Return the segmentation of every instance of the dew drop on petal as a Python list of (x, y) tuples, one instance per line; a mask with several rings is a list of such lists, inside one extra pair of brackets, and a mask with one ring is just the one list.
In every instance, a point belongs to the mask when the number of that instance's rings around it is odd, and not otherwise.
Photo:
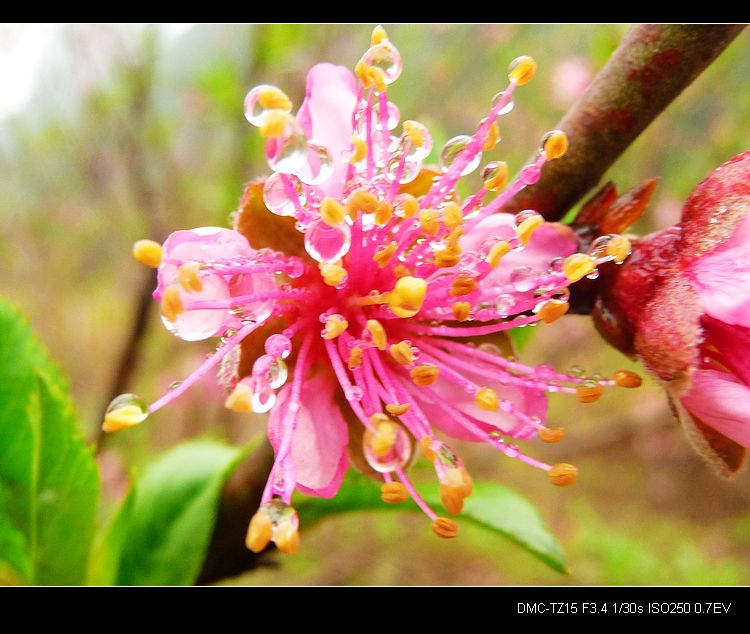
[[(392, 130), (396, 128), (400, 120), (400, 113), (399, 109), (395, 103), (388, 101), (387, 104), (387, 120), (386, 122), (387, 130)], [(373, 115), (376, 126), (380, 126), (381, 121), (380, 106), (379, 100), (374, 103), (374, 111)], [(366, 101), (363, 101), (366, 107)]]
[(351, 228), (344, 222), (334, 227), (329, 226), (320, 219), (316, 219), (306, 230), (304, 242), (307, 253), (315, 260), (322, 263), (332, 263), (338, 261), (348, 252), (351, 245)]
[[(443, 172), (447, 172), (471, 141), (471, 137), (467, 135), (459, 135), (448, 140), (440, 153), (440, 166)], [(460, 175), (465, 176), (473, 172), (478, 166), (482, 157), (482, 152), (478, 152), (463, 170)]]
[(495, 301), (495, 308), (498, 313), (503, 316), (508, 316), (511, 312), (515, 305), (516, 301), (512, 295), (508, 294), (504, 294), (497, 297)]
[(536, 284), (537, 273), (532, 268), (524, 266), (517, 267), (510, 273), (510, 282), (516, 291), (521, 292), (526, 292), (532, 290)]
[(292, 350), (292, 345), (291, 341), (286, 335), (276, 333), (270, 336), (266, 339), (264, 347), (267, 354), (284, 359), (288, 358)]
[(280, 138), (266, 140), (266, 155), (269, 166), (275, 171), (286, 174), (292, 174), (297, 172), (305, 165), (308, 155), (308, 141), (297, 121), (291, 121)]
[(253, 379), (253, 384), (251, 400), (251, 407), (254, 413), (263, 413), (267, 412), (272, 408), (276, 401), (276, 395), (268, 382), (261, 380)]
[(530, 209), (526, 209), (517, 213), (514, 217), (514, 224), (517, 229), (524, 221), (525, 221), (531, 218), (541, 217), (540, 213), (534, 210)]
[(612, 239), (612, 235), (602, 235), (594, 240), (591, 244), (587, 253), (596, 259), (605, 257), (607, 254), (607, 248)]
[(271, 212), (277, 215), (284, 216), (291, 216), (295, 215), (296, 207), (294, 200), (289, 194), (283, 180), (285, 177), (288, 181), (300, 206), (304, 206), (306, 199), (303, 187), (299, 179), (295, 176), (276, 173), (272, 173), (265, 181), (263, 189), (263, 198), (266, 205)]
[(302, 168), (295, 173), (302, 182), (311, 185), (318, 185), (327, 181), (333, 175), (333, 160), (330, 153), (327, 148), (318, 143), (312, 142), (308, 142), (307, 147), (307, 159)]
[(389, 85), (396, 81), (401, 74), (403, 67), (402, 58), (396, 47), (389, 42), (382, 42), (369, 48), (361, 58), (361, 62), (367, 66), (378, 68), (383, 71), (385, 85)]
[(395, 155), (390, 159), (386, 175), (391, 183), (395, 180), (397, 173), (401, 170), (399, 181), (400, 184), (405, 184), (414, 180), (417, 176), (421, 168), (421, 162), (418, 161), (406, 160), (402, 168), (400, 169), (401, 159), (401, 155)]
[(357, 386), (353, 385), (345, 388), (345, 395), (348, 401), (360, 401), (363, 397), (363, 392), (361, 388)]
[[(499, 111), (499, 115), (504, 115), (509, 113), (513, 110), (514, 106), (514, 102), (512, 97), (505, 106)], [(492, 106), (494, 107), (499, 101), (505, 97), (505, 91), (501, 91), (494, 96), (492, 100)]]
[(412, 453), (412, 447), (407, 432), (400, 426), (395, 426), (396, 437), (392, 447), (385, 456), (378, 456), (372, 448), (372, 444), (375, 433), (369, 429), (365, 431), (363, 442), (363, 453), (368, 463), (372, 468), (381, 473), (391, 473), (404, 466), (408, 463)]
[[(263, 107), (260, 102), (260, 95), (269, 91), (276, 91), (281, 92), (277, 88), (267, 85), (260, 85), (251, 89), (247, 94), (244, 101), (244, 113), (247, 120), (253, 125), (257, 127), (262, 126), (265, 122), (269, 112), (274, 109)], [(283, 111), (290, 112), (292, 108), (284, 108)]]

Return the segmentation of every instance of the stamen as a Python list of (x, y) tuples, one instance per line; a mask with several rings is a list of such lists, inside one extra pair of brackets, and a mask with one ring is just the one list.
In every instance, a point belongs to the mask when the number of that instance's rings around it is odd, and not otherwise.
[(596, 261), (589, 255), (581, 253), (576, 253), (567, 257), (563, 265), (563, 272), (565, 276), (571, 283), (575, 283), (584, 277), (592, 273), (596, 267)]
[(580, 384), (576, 389), (576, 395), (579, 402), (584, 403), (592, 403), (599, 399), (603, 392), (602, 386), (595, 381), (587, 380)]
[(440, 369), (435, 365), (428, 363), (422, 363), (413, 368), (410, 372), (410, 375), (414, 384), (423, 387), (431, 385), (436, 382), (439, 377)]
[(547, 133), (543, 138), (541, 148), (547, 160), (554, 160), (563, 156), (564, 156), (568, 148), (568, 142), (567, 135), (562, 130), (554, 130)]
[(350, 350), (348, 362), (349, 368), (353, 370), (360, 367), (362, 365), (363, 357), (363, 352), (361, 347), (356, 346)]
[(163, 254), (162, 248), (160, 244), (152, 240), (143, 239), (134, 243), (132, 250), (133, 257), (141, 264), (151, 268), (158, 268), (162, 258)]
[(468, 320), (470, 315), (471, 305), (469, 302), (455, 302), (452, 306), (452, 310), (454, 318), (458, 321), (462, 322)]
[(424, 209), (419, 212), (419, 221), (421, 230), (428, 235), (436, 235), (440, 228), (440, 214), (436, 210), (430, 209)]
[(389, 349), (392, 358), (400, 365), (410, 365), (414, 360), (414, 355), (411, 342), (407, 340), (404, 340), (396, 344), (392, 344)]
[(161, 314), (169, 321), (174, 323), (179, 315), (185, 311), (180, 295), (179, 289), (177, 285), (171, 285), (164, 290), (161, 302)]
[(405, 486), (400, 482), (391, 481), (393, 482), (387, 482), (381, 485), (381, 498), (385, 503), (394, 504), (402, 503), (409, 499), (409, 494)]
[(543, 441), (547, 443), (555, 443), (561, 441), (563, 438), (566, 430), (562, 427), (553, 428), (541, 427), (538, 432), (539, 438)]
[(642, 382), (642, 378), (637, 373), (627, 370), (619, 370), (614, 373), (614, 381), (618, 386), (626, 388), (636, 388), (641, 386)]
[(289, 123), (293, 120), (290, 114), (282, 110), (272, 110), (267, 113), (264, 123), (261, 126), (259, 131), (262, 137), (268, 140), (280, 138), (284, 133)]
[(453, 281), (450, 288), (450, 296), (462, 296), (467, 295), (474, 291), (477, 287), (477, 279), (469, 274), (462, 273), (458, 275)]
[(273, 524), (268, 512), (261, 507), (253, 516), (249, 525), (245, 542), (248, 549), (255, 553), (259, 553), (265, 549), (270, 542), (273, 536)]
[(361, 137), (357, 135), (353, 135), (351, 141), (353, 150), (348, 162), (351, 164), (359, 163), (367, 157), (367, 145), (365, 140)]
[(458, 536), (458, 526), (454, 521), (447, 518), (439, 517), (434, 520), (431, 526), (434, 532), (440, 537), (446, 539), (452, 539)]
[(573, 465), (565, 463), (561, 463), (553, 466), (548, 473), (551, 483), (557, 486), (563, 487), (571, 485), (577, 480), (578, 474), (578, 469)]
[(408, 411), (410, 407), (410, 403), (403, 403), (399, 404), (393, 403), (388, 403), (385, 407), (388, 412), (393, 416), (400, 417)]
[(325, 284), (329, 286), (336, 287), (340, 286), (347, 278), (349, 271), (339, 264), (329, 263), (320, 263), (319, 267), (321, 275)]
[(320, 205), (320, 212), (323, 222), (332, 227), (336, 227), (343, 222), (346, 214), (345, 208), (336, 200), (330, 197), (325, 197)]
[(537, 65), (531, 56), (520, 56), (513, 60), (509, 66), (508, 78), (517, 85), (521, 86), (530, 82), (535, 76)]
[(493, 269), (497, 268), (501, 260), (511, 249), (510, 243), (504, 240), (502, 240), (495, 243), (491, 248), (485, 260)]
[(541, 305), (541, 306), (536, 312), (537, 316), (546, 324), (550, 324), (556, 321), (567, 313), (570, 307), (569, 303), (566, 301), (554, 299), (549, 299)]
[(177, 280), (180, 286), (187, 292), (193, 291), (198, 292), (203, 289), (203, 284), (198, 274), (199, 274), (201, 266), (198, 262), (189, 262), (184, 264), (178, 269), (177, 276)]
[(499, 127), (495, 121), (490, 127), (489, 131), (486, 138), (484, 145), (482, 147), (482, 151), (490, 151), (494, 149), (499, 141), (501, 137)]
[(388, 303), (391, 310), (397, 317), (406, 318), (412, 317), (417, 314), (420, 310), (424, 301), (427, 289), (427, 284), (425, 280), (421, 278), (409, 276), (399, 278), (389, 296)]
[(325, 328), (321, 333), (322, 338), (328, 340), (335, 339), (348, 329), (348, 321), (339, 314), (334, 314), (327, 317), (325, 323)]
[(516, 230), (520, 243), (524, 246), (528, 245), (532, 235), (536, 230), (544, 224), (544, 217), (534, 211), (534, 214), (521, 221)]
[(499, 401), (497, 392), (493, 388), (483, 387), (475, 394), (475, 403), (480, 408), (487, 411), (498, 411), (499, 407)]
[(375, 319), (371, 319), (366, 321), (366, 330), (370, 333), (373, 342), (378, 349), (382, 351), (386, 350), (387, 339), (387, 335), (381, 323)]

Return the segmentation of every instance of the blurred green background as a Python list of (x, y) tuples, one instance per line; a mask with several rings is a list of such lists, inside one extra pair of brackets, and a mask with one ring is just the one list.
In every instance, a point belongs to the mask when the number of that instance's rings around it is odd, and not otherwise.
[[(162, 238), (175, 229), (227, 223), (246, 181), (266, 172), (257, 133), (243, 118), (242, 101), (247, 89), (259, 83), (277, 84), (300, 104), (307, 68), (322, 60), (353, 67), (368, 44), (372, 25), (1, 25), (0, 72), (5, 94), (0, 103), (0, 290), (20, 306), (70, 379), (87, 438), (94, 439), (133, 325), (141, 289), (150, 277), (130, 258), (131, 243), (142, 237)], [(534, 503), (567, 550), (571, 575), (557, 575), (510, 543), (468, 526), (456, 542), (437, 541), (424, 518), (407, 513), (349, 515), (327, 520), (303, 533), (303, 549), (295, 556), (272, 555), (262, 568), (226, 582), (249, 584), (750, 584), (750, 479), (746, 473), (730, 483), (719, 480), (694, 456), (655, 383), (633, 392), (611, 391), (595, 404), (583, 406), (563, 396), (552, 398), (550, 420), (566, 426), (569, 434), (561, 445), (528, 444), (525, 450), (545, 460), (577, 463), (582, 475), (575, 487), (558, 490), (538, 473), (485, 448), (455, 444), (474, 476), (510, 484)], [(505, 82), (507, 64), (520, 54), (532, 55), (540, 65), (536, 80), (519, 92), (514, 111), (502, 120), (503, 141), (491, 155), (518, 168), (605, 63), (627, 29), (627, 25), (440, 25), (385, 25), (404, 60), (404, 73), (390, 91), (404, 118), (418, 119), (431, 129), (437, 150), (450, 136), (471, 132)], [(647, 216), (636, 228), (644, 233), (673, 223), (687, 194), (712, 168), (749, 146), (750, 101), (744, 87), (750, 78), (750, 34), (744, 33), (635, 143), (607, 174), (622, 191), (654, 175), (662, 178)], [(107, 439), (100, 456), (106, 498), (112, 506), (123, 493), (128, 472), (184, 438), (207, 434), (240, 443), (263, 427), (263, 421), (226, 412), (220, 389), (208, 380), (140, 428)], [(586, 317), (570, 317), (548, 328), (537, 329), (523, 351), (524, 360), (610, 373), (621, 367), (638, 368), (602, 344)], [(199, 363), (211, 344), (181, 342), (166, 333), (152, 308), (129, 389), (152, 400)]]

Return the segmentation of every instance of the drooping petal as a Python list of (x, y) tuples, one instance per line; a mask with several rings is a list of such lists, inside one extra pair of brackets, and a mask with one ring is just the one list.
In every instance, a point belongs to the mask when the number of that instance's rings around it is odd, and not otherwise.
[[(701, 320), (704, 336), (702, 351), (703, 355), (718, 363), (719, 367), (728, 370), (746, 384), (750, 386), (750, 329), (735, 325), (731, 325), (713, 318), (704, 316)], [(704, 361), (704, 367), (710, 368), (709, 364)]]
[(750, 421), (747, 414), (750, 409), (750, 387), (740, 381), (730, 373), (716, 370), (697, 370), (692, 377), (690, 390), (681, 397), (682, 404), (692, 415), (730, 439), (745, 447), (750, 449)]
[[(320, 373), (306, 380), (302, 387), (297, 428), (292, 439), (291, 455), (298, 489), (305, 494), (322, 497), (333, 497), (338, 490), (349, 464), (346, 450), (348, 442), (347, 427), (340, 410), (335, 402), (335, 391), (340, 388), (329, 374)], [(283, 424), (291, 391), (290, 383), (279, 392), (277, 400), (269, 418), (268, 435), (274, 450), (278, 451), (284, 431)]]
[(316, 141), (327, 148), (334, 162), (333, 175), (319, 187), (328, 196), (339, 197), (343, 190), (347, 165), (346, 154), (350, 149), (353, 130), (352, 118), (357, 99), (355, 77), (348, 68), (327, 63), (314, 65), (307, 74), (306, 96), (297, 116), (298, 120), (309, 139)]

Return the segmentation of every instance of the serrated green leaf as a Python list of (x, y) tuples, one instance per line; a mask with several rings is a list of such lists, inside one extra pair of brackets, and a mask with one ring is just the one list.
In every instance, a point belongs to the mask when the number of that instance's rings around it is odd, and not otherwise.
[[(17, 572), (22, 582), (39, 585), (77, 585), (84, 581), (86, 564), (93, 535), (99, 484), (98, 471), (92, 454), (78, 432), (66, 386), (59, 373), (17, 310), (5, 301), (0, 300), (0, 499), (0, 531), (3, 535), (0, 559)], [(22, 556), (19, 560), (19, 535), (23, 539)]]
[[(129, 511), (121, 511), (110, 534), (111, 550), (106, 554), (98, 553), (104, 560), (99, 569), (104, 580), (114, 579), (118, 585), (189, 585), (195, 582), (202, 566), (216, 519), (220, 495), (226, 479), (233, 470), (258, 444), (259, 438), (243, 448), (230, 447), (218, 442), (202, 440), (183, 443), (162, 456), (136, 481), (125, 503), (133, 505)], [(118, 573), (112, 575), (114, 567)]]
[[(462, 518), (514, 542), (556, 571), (563, 573), (567, 572), (564, 553), (557, 539), (548, 532), (539, 513), (531, 503), (511, 489), (499, 484), (474, 481), (474, 492), (465, 502), (464, 511), (458, 516), (459, 524)], [(372, 510), (383, 511), (419, 511), (415, 505), (391, 505), (381, 502), (378, 484), (358, 474), (350, 471), (336, 497), (328, 499), (316, 498), (301, 498), (295, 502), (302, 527), (308, 527), (330, 515), (348, 512)], [(437, 486), (420, 488), (420, 492), (428, 503), (435, 508), (441, 507)]]

